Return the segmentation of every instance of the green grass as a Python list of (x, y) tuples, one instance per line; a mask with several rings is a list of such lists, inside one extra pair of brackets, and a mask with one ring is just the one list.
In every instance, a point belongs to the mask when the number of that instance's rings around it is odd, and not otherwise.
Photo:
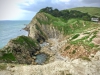
[(100, 16), (100, 12), (99, 14), (100, 10), (100, 7), (79, 7), (75, 8), (68, 9), (70, 10), (77, 10), (85, 13), (89, 13), (91, 15)]
[(11, 53), (4, 53), (2, 57), (0, 57), (1, 60), (12, 62), (10, 61), (16, 61), (15, 56)]
[(93, 35), (90, 39), (89, 41), (91, 42), (93, 39), (94, 37), (95, 39), (96, 35)]
[[(74, 41), (70, 41), (71, 44), (75, 44), (84, 43), (84, 40), (86, 40), (90, 37), (88, 36), (86, 36), (82, 38)], [(87, 41), (87, 42), (88, 42), (89, 41)]]
[(16, 44), (24, 45), (26, 46), (33, 47), (31, 46), (37, 47), (38, 42), (35, 40), (29, 37), (25, 36), (19, 36), (19, 37), (13, 40), (12, 41)]
[[(99, 26), (94, 24), (96, 23), (89, 21), (85, 21), (75, 18), (67, 20), (61, 19), (63, 18), (58, 18), (46, 13), (43, 14), (47, 17), (47, 20), (42, 20), (39, 18), (36, 19), (40, 22), (41, 25), (52, 25), (61, 32), (63, 31), (65, 35), (74, 34), (74, 33), (78, 33), (82, 32), (88, 28), (91, 28), (95, 26)], [(84, 22), (85, 26), (83, 24)]]
[(93, 36), (94, 37), (90, 38), (89, 42), (87, 39), (89, 38), (89, 34), (88, 36), (86, 36), (80, 39), (73, 41), (70, 40), (70, 44), (79, 45), (88, 46), (89, 49), (93, 49), (92, 48), (97, 46), (95, 45), (92, 43), (91, 44), (91, 40), (95, 37)]
[(76, 35), (72, 37), (72, 40), (77, 38), (80, 34), (76, 34)]

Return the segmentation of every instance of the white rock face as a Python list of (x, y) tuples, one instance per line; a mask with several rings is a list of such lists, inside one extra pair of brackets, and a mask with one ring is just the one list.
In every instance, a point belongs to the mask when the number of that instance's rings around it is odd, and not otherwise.
[(94, 57), (94, 58), (91, 59), (91, 61), (88, 61), (80, 59), (76, 59), (71, 61), (72, 60), (64, 61), (55, 61), (55, 62), (43, 65), (15, 65), (15, 67), (9, 67), (10, 65), (9, 63), (8, 66), (6, 70), (0, 71), (0, 75), (65, 75), (69, 74), (74, 75), (100, 75), (100, 51), (98, 51)]
[(37, 31), (35, 27), (35, 25), (30, 25), (30, 30), (29, 35), (31, 38), (35, 38), (36, 31)]

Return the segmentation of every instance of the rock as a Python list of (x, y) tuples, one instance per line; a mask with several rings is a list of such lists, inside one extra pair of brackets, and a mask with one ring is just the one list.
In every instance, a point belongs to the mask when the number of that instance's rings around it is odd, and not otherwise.
[[(48, 38), (61, 38), (64, 35), (59, 30), (56, 29), (57, 28), (52, 25), (52, 23), (48, 24), (48, 21), (49, 21), (46, 15), (45, 15), (45, 13), (38, 13), (32, 20), (30, 23), (25, 29), (28, 30), (29, 34), (30, 37), (34, 38), (34, 39), (40, 39), (40, 42), (48, 39)], [(41, 23), (41, 22), (46, 22), (47, 24), (43, 24), (43, 23)], [(42, 21), (40, 22), (40, 21)]]
[(25, 36), (20, 36), (16, 38), (11, 40), (4, 49), (4, 51), (8, 52), (7, 53), (11, 52), (15, 57), (17, 62), (21, 64), (31, 64), (33, 60), (34, 62), (34, 59), (32, 58), (35, 54), (36, 52), (40, 50), (40, 46), (37, 41), (29, 37)]

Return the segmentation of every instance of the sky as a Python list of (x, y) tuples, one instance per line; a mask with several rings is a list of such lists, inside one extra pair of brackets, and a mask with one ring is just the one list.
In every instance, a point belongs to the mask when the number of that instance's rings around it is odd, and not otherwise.
[(82, 6), (89, 7), (100, 7), (100, 0), (0, 0), (0, 20), (31, 20), (40, 9), (47, 7), (51, 7), (56, 8), (60, 10), (72, 8), (77, 7), (84, 7)]

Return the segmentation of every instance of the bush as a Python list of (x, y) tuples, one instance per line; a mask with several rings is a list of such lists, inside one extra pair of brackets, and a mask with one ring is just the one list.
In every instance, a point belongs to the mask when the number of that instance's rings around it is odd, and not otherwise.
[(77, 34), (71, 38), (73, 39), (71, 40), (75, 39), (80, 35), (78, 34)]
[(72, 54), (75, 54), (76, 52), (76, 50), (73, 50)]
[(83, 60), (92, 61), (87, 57), (82, 57)]
[(5, 70), (7, 67), (8, 66), (4, 64), (0, 64), (0, 70)]
[(0, 57), (1, 60), (5, 60), (10, 62), (15, 61), (16, 61), (16, 60), (13, 54), (11, 53), (4, 53), (2, 57)]

